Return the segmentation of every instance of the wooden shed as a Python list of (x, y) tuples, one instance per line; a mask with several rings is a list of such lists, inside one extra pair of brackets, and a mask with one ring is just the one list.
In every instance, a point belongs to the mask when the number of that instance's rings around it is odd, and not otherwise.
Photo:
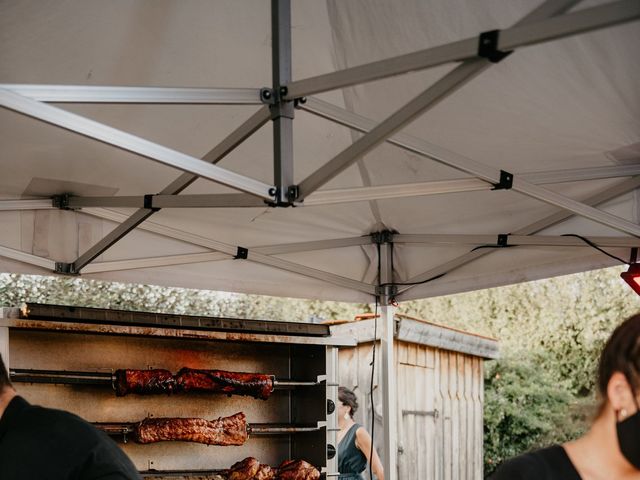
[[(398, 472), (399, 479), (442, 480), (478, 480), (483, 478), (483, 361), (498, 358), (498, 342), (494, 339), (450, 328), (401, 314), (395, 314), (395, 372), (397, 378)], [(332, 334), (343, 336), (348, 335), (356, 338), (358, 346), (339, 348), (339, 383), (355, 391), (360, 407), (354, 417), (357, 422), (371, 429), (371, 369), (374, 337), (380, 339), (380, 330), (374, 335), (374, 318), (363, 316), (355, 321), (332, 325)], [(381, 357), (377, 354), (373, 387), (374, 419), (374, 440), (383, 438), (379, 364)]]

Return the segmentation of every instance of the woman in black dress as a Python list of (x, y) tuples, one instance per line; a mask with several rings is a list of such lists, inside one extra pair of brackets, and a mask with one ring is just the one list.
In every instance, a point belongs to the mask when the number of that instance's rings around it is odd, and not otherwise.
[(600, 359), (597, 384), (601, 402), (598, 414), (588, 432), (582, 437), (574, 441), (525, 454), (506, 462), (491, 478), (497, 480), (640, 480), (640, 313), (628, 319), (615, 330), (605, 346)]
[(383, 466), (374, 447), (373, 452), (373, 459), (370, 460), (372, 440), (367, 430), (353, 420), (353, 416), (358, 407), (355, 394), (350, 390), (344, 387), (339, 387), (338, 423), (340, 430), (338, 434), (338, 460), (339, 480), (362, 480), (361, 472), (366, 469), (367, 463), (371, 460), (373, 472), (378, 480), (384, 480)]

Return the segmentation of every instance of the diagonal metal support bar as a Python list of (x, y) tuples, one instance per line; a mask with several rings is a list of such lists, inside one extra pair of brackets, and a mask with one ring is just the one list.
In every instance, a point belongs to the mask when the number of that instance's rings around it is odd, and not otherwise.
[[(444, 99), (493, 64), (487, 59), (476, 55), (465, 61), (434, 84), (383, 121), (300, 183), (297, 200), (302, 201), (313, 192), (336, 176), (378, 145)], [(559, 1), (549, 0), (531, 12), (515, 25), (521, 25), (565, 12), (577, 2), (575, 0)]]
[[(579, 1), (557, 2), (553, 5), (546, 3), (514, 27), (500, 31), (498, 50), (512, 50), (516, 48), (545, 42), (560, 38), (631, 21), (640, 18), (640, 6), (636, 0), (628, 0), (608, 3), (601, 6), (585, 9), (555, 18), (547, 19), (566, 11)], [(292, 82), (288, 87), (288, 99), (298, 98), (317, 93), (328, 91), (434, 67), (448, 63), (465, 61), (476, 57), (478, 53), (478, 36), (430, 48), (404, 55), (353, 67), (343, 70)]]
[(56, 262), (50, 259), (26, 253), (22, 251), (3, 246), (0, 246), (0, 256), (32, 265), (44, 268), (50, 270), (54, 270)]
[[(450, 272), (484, 256), (495, 252), (495, 250), (487, 250), (483, 249), (469, 252), (407, 280), (402, 283), (414, 283), (425, 282)], [(588, 197), (582, 200), (583, 204), (595, 206), (625, 194), (640, 187), (640, 176), (636, 176), (594, 195)], [(530, 224), (513, 232), (514, 235), (531, 235), (544, 229), (559, 223), (571, 217), (572, 213), (565, 211), (559, 211)], [(398, 290), (398, 299), (402, 299), (402, 294), (415, 286), (401, 286)]]
[[(285, 260), (260, 253), (257, 248), (249, 248), (246, 260), (324, 281), (347, 288), (373, 295), (375, 294), (375, 287), (369, 284), (309, 267)], [(238, 254), (238, 246), (228, 244), (162, 225), (147, 221), (141, 228), (148, 231), (210, 249), (234, 257)], [(89, 209), (85, 213), (114, 221), (120, 221), (123, 215), (116, 212), (100, 209), (93, 210)], [(358, 240), (349, 240), (353, 242), (361, 242), (370, 243), (370, 240), (358, 237)], [(268, 252), (270, 247), (264, 247)], [(308, 243), (318, 243), (316, 242), (304, 242)]]
[[(631, 176), (640, 174), (640, 164), (605, 166), (579, 169), (567, 169), (533, 172), (517, 174), (518, 177), (535, 184), (548, 184), (607, 178), (612, 178), (620, 176)], [(361, 133), (366, 133), (372, 130), (376, 125), (375, 121), (349, 111), (343, 108), (310, 96), (305, 103), (299, 105), (299, 109), (357, 131)], [(386, 139), (388, 143), (421, 156), (432, 158), (428, 152), (432, 151), (441, 152), (442, 156), (451, 153), (419, 138), (403, 133), (399, 133)], [(447, 180), (464, 182), (475, 181), (478, 186), (487, 182), (476, 179), (468, 178), (456, 180)], [(304, 202), (317, 197), (323, 191), (315, 193)], [(472, 186), (463, 183), (463, 188)]]
[[(275, 255), (346, 247), (368, 245), (372, 243), (371, 235), (344, 238), (338, 239), (318, 240), (314, 241), (250, 247), (253, 252), (269, 255)], [(199, 246), (208, 246), (202, 244), (204, 237), (199, 237), (199, 243), (191, 243), (192, 238), (191, 234), (152, 222), (146, 222), (139, 226), (140, 229), (158, 234), (165, 237), (170, 238)], [(102, 208), (91, 208), (81, 211), (83, 213), (99, 218), (115, 222), (122, 222), (128, 218), (125, 214)]]
[[(83, 269), (83, 274), (88, 274), (112, 271), (138, 269), (211, 262), (231, 259), (230, 255), (218, 252), (201, 253), (161, 256), (119, 261), (95, 262), (88, 265)], [(292, 244), (287, 244), (252, 248), (251, 251), (268, 255), (326, 249), (371, 244), (371, 236), (366, 237), (357, 237), (353, 239), (343, 239)]]
[[(567, 209), (577, 214), (607, 226), (640, 237), (640, 226), (621, 218), (586, 205), (527, 181), (525, 176), (516, 176), (512, 186), (513, 190), (544, 202)], [(500, 170), (482, 164), (471, 159), (425, 141), (405, 134), (400, 134), (387, 141), (408, 150), (421, 155), (474, 176), (483, 181), (493, 184), (500, 183)], [(374, 122), (354, 114), (341, 114), (339, 107), (329, 106), (317, 101), (309, 102), (304, 107), (320, 113), (323, 117), (331, 119), (351, 128), (364, 132)]]
[(269, 190), (273, 187), (251, 178), (224, 169), (182, 153), (70, 112), (24, 97), (8, 90), (0, 89), (0, 106), (74, 132), (161, 163), (231, 187), (267, 199), (272, 199)]
[(164, 104), (252, 104), (259, 105), (263, 103), (260, 96), (260, 89), (254, 88), (197, 88), (175, 87), (133, 87), (111, 86), (61, 85), (20, 84), (0, 84), (0, 88), (5, 89), (37, 101), (61, 103), (107, 103)]
[(219, 252), (207, 252), (201, 253), (155, 257), (119, 261), (95, 262), (86, 266), (83, 270), (83, 274), (90, 274), (115, 271), (150, 268), (210, 262), (230, 259), (232, 256)]
[[(262, 107), (202, 158), (205, 162), (217, 163), (269, 120), (270, 116), (268, 107)], [(154, 213), (153, 209), (139, 209), (95, 245), (73, 262), (72, 268), (76, 273), (109, 248)], [(178, 194), (194, 182), (199, 177), (188, 173), (184, 173), (159, 193), (166, 195), (174, 195)]]
[(475, 59), (465, 62), (456, 68), (371, 130), (305, 179), (299, 185), (299, 194), (297, 200), (301, 201), (328, 182), (388, 138), (469, 81), (491, 65), (486, 59)]

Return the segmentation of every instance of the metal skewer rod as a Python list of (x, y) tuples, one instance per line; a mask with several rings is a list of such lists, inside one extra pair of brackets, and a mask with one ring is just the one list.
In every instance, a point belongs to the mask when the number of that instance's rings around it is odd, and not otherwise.
[[(247, 430), (250, 435), (290, 434), (295, 433), (318, 431), (325, 426), (321, 424), (315, 425), (301, 425), (279, 424), (258, 423), (247, 425)], [(97, 428), (112, 436), (119, 435), (128, 435), (133, 434), (138, 423), (134, 422), (115, 422), (109, 423), (97, 422), (92, 424)]]
[[(95, 385), (104, 385), (113, 386), (115, 379), (113, 372), (90, 372), (23, 369), (12, 369), (10, 371), (10, 377), (13, 382), (28, 383), (80, 384)], [(320, 385), (323, 381), (299, 381), (288, 379), (274, 380), (274, 388), (281, 389), (288, 389), (302, 387), (311, 387)]]

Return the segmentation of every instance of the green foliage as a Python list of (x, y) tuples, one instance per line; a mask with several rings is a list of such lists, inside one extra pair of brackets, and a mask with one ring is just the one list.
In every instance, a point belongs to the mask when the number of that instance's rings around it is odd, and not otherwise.
[(7, 274), (0, 274), (0, 306), (18, 306), (26, 302), (90, 307), (166, 313), (265, 319), (289, 321), (307, 321), (315, 319), (353, 318), (356, 314), (368, 311), (367, 306), (335, 302), (326, 302), (198, 290), (134, 284), (124, 284), (65, 277), (48, 277)]
[(485, 443), (484, 441), (485, 474), (489, 474), (506, 459), (531, 449), (543, 446), (549, 443), (560, 443), (580, 435), (584, 428), (584, 418), (575, 414), (572, 408), (573, 397), (570, 391), (568, 381), (558, 382), (550, 372), (539, 368), (536, 363), (525, 359), (504, 359), (487, 363), (485, 373), (485, 400), (484, 421)]

